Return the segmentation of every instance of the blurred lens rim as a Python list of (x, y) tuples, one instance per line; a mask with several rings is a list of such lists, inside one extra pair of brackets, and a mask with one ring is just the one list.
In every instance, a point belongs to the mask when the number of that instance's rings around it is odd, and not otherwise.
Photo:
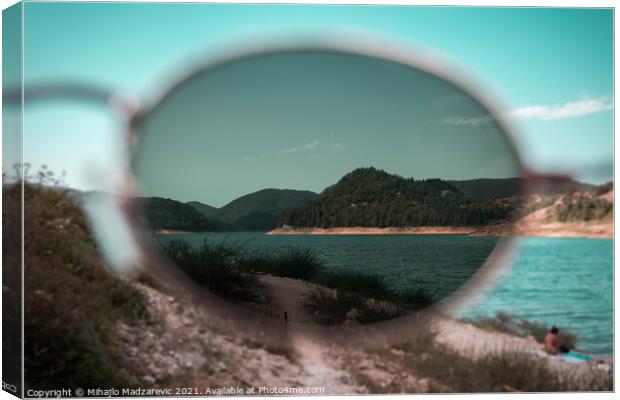
[[(134, 158), (139, 141), (139, 130), (141, 122), (157, 111), (160, 105), (175, 91), (191, 81), (196, 76), (236, 62), (261, 56), (289, 52), (324, 51), (361, 56), (383, 60), (428, 73), (452, 85), (480, 104), (496, 122), (503, 133), (521, 178), (527, 176), (515, 141), (513, 128), (493, 104), (497, 104), (497, 98), (492, 99), (472, 83), (478, 80), (462, 68), (455, 67), (459, 72), (464, 72), (465, 78), (456, 78), (454, 62), (411, 45), (375, 38), (358, 38), (354, 40), (324, 39), (317, 37), (292, 37), (284, 40), (272, 38), (255, 40), (239, 44), (219, 53), (212, 54), (198, 63), (197, 67), (182, 72), (166, 87), (155, 96), (153, 101), (140, 108), (129, 121), (128, 136), (131, 179), (133, 175)], [(506, 259), (514, 250), (514, 241), (510, 236), (500, 241), (472, 278), (454, 293), (420, 312), (391, 320), (357, 327), (337, 328), (306, 324), (291, 327), (290, 332), (344, 344), (379, 345), (387, 341), (391, 343), (409, 339), (423, 321), (430, 321), (437, 316), (448, 316), (474, 302), (491, 289), (510, 267)], [(207, 301), (208, 307), (226, 321), (227, 326), (237, 318), (240, 324), (237, 331), (255, 336), (253, 330), (247, 328), (252, 325), (261, 332), (273, 330), (274, 318), (246, 314), (237, 306), (209, 293)], [(129, 206), (128, 216), (133, 223), (139, 210)], [(148, 253), (154, 250), (152, 245), (139, 240), (143, 251)], [(167, 264), (163, 256), (150, 257), (151, 261)], [(137, 237), (141, 237), (136, 224), (132, 223)], [(127, 187), (136, 188), (135, 180)], [(174, 272), (175, 279), (184, 279)], [(186, 281), (189, 286), (196, 286)], [(521, 190), (525, 192), (523, 184)]]

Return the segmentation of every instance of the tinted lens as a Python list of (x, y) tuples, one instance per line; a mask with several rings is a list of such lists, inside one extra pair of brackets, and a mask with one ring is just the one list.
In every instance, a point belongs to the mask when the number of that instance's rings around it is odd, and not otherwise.
[(316, 325), (368, 324), (401, 316), (426, 308), (456, 291), (472, 278), (507, 233), (520, 190), (520, 165), (503, 129), (488, 110), (466, 92), (447, 81), (421, 69), (388, 60), (333, 51), (282, 51), (240, 58), (203, 70), (176, 87), (138, 123), (133, 172), (144, 197), (140, 201), (147, 238), (186, 274), (218, 296), (268, 317)]

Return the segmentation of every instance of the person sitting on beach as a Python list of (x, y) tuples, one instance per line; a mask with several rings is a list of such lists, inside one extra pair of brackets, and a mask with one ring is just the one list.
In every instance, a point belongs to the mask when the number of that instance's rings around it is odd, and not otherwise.
[(560, 347), (558, 339), (558, 333), (559, 331), (557, 327), (553, 326), (548, 333), (544, 336), (544, 349), (547, 353), (552, 354), (558, 354), (560, 350)]
[(544, 340), (544, 349), (547, 353), (555, 355), (561, 353), (565, 353), (569, 351), (566, 347), (560, 345), (558, 335), (559, 329), (553, 325), (549, 332), (545, 335)]

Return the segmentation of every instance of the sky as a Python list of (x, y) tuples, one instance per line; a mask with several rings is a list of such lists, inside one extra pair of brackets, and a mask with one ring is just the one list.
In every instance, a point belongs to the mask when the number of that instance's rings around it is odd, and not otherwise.
[[(198, 58), (208, 56), (221, 46), (266, 33), (285, 35), (295, 31), (316, 32), (363, 32), (391, 37), (403, 43), (423, 46), (451, 58), (475, 77), (476, 87), (496, 95), (494, 104), (515, 129), (515, 141), (526, 167), (540, 171), (569, 173), (581, 180), (600, 184), (612, 178), (613, 147), (613, 12), (606, 9), (478, 8), (448, 7), (264, 5), (147, 4), (87, 3), (25, 3), (25, 36), (24, 73), (26, 85), (60, 80), (101, 85), (146, 101)], [(273, 130), (253, 150), (243, 145), (218, 154), (227, 162), (212, 166), (202, 177), (195, 169), (181, 171), (189, 175), (186, 181), (198, 182), (208, 188), (192, 194), (185, 188), (170, 186), (153, 187), (154, 177), (146, 189), (184, 200), (196, 200), (218, 206), (257, 188), (272, 187), (319, 190), (333, 183), (348, 169), (362, 162), (363, 154), (375, 154), (365, 160), (391, 172), (422, 178), (431, 177), (432, 171), (420, 171), (403, 156), (393, 157), (403, 162), (390, 162), (390, 149), (381, 149), (369, 138), (361, 148), (353, 148), (349, 133), (307, 132), (284, 138)], [(25, 160), (37, 165), (46, 164), (56, 171), (66, 171), (68, 185), (82, 189), (102, 189), (118, 182), (122, 165), (122, 125), (107, 110), (75, 103), (49, 103), (27, 107), (24, 120)], [(495, 125), (482, 113), (474, 114), (445, 114), (434, 130), (461, 129), (467, 132)], [(434, 171), (445, 178), (466, 178), (453, 171)], [(400, 128), (391, 130), (396, 136), (409, 121), (401, 115)], [(231, 121), (245, 118), (230, 107)], [(253, 173), (251, 182), (243, 181), (244, 170)], [(397, 152), (415, 146), (408, 141), (405, 147), (393, 145)], [(462, 175), (474, 174), (473, 166), (461, 170)], [(278, 164), (281, 174), (271, 173)], [(204, 162), (213, 162), (215, 153)], [(172, 173), (169, 182), (179, 177)]]

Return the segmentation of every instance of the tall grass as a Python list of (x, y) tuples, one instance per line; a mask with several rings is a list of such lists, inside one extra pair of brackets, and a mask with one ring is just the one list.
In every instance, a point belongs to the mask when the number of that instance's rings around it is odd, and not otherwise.
[[(381, 276), (362, 272), (328, 269), (324, 260), (313, 250), (308, 248), (290, 247), (282, 251), (271, 254), (263, 251), (250, 251), (225, 242), (214, 244), (204, 241), (200, 247), (193, 247), (182, 241), (174, 240), (162, 245), (163, 252), (193, 279), (218, 294), (230, 299), (251, 300), (255, 294), (257, 285), (256, 274), (263, 273), (279, 277), (302, 280), (312, 284), (302, 298), (303, 305), (318, 323), (330, 325), (345, 322), (347, 313), (354, 309), (360, 314), (356, 321), (360, 323), (376, 322), (400, 316), (427, 307), (435, 301), (433, 295), (419, 285), (408, 291), (396, 291), (390, 288)], [(332, 297), (330, 289), (334, 290), (339, 294)]]
[(613, 377), (609, 374), (594, 370), (580, 374), (578, 371), (560, 370), (554, 368), (547, 362), (527, 353), (508, 351), (492, 353), (473, 359), (460, 356), (435, 345), (422, 358), (413, 354), (402, 362), (409, 363), (416, 374), (436, 380), (445, 384), (454, 392), (547, 392), (570, 391), (607, 391), (613, 389)]
[(173, 240), (162, 245), (163, 252), (191, 278), (214, 293), (230, 300), (256, 300), (256, 278), (242, 269), (239, 264), (239, 249), (224, 242), (216, 244), (210, 244), (206, 239), (199, 247), (194, 247), (182, 240)]
[(570, 391), (613, 391), (613, 375), (601, 370), (578, 368), (557, 368), (544, 359), (522, 351), (507, 350), (491, 352), (475, 358), (465, 357), (443, 346), (436, 341), (436, 332), (430, 332), (398, 347), (402, 352), (399, 357), (389, 350), (377, 350), (376, 354), (397, 362), (404, 370), (413, 375), (430, 379), (435, 392), (477, 393), (496, 392), (547, 392)]
[(250, 271), (267, 273), (276, 276), (302, 280), (307, 281), (311, 280), (324, 269), (324, 263), (317, 254), (313, 250), (308, 248), (291, 247), (280, 253), (274, 254), (269, 254), (262, 252), (252, 252), (244, 254), (240, 261), (244, 269)]
[(332, 290), (319, 285), (310, 284), (302, 296), (302, 306), (312, 317), (315, 322), (321, 325), (339, 325), (348, 321), (353, 323), (366, 324), (384, 321), (402, 316), (420, 310), (433, 300), (428, 296), (424, 303), (408, 303), (396, 302), (397, 298), (390, 300), (368, 297), (357, 292), (351, 291)]
[[(508, 334), (525, 337), (532, 336), (537, 341), (542, 343), (545, 336), (549, 330), (548, 326), (538, 322), (516, 317), (515, 315), (500, 311), (493, 317), (486, 317), (482, 316), (474, 319), (466, 319), (465, 321), (484, 329), (489, 329)], [(559, 328), (558, 340), (561, 346), (564, 346), (570, 349), (575, 349), (578, 336), (567, 330)]]
[[(40, 180), (38, 184), (24, 183), (25, 219), (24, 224), (26, 241), (24, 250), (27, 267), (24, 296), (24, 360), (26, 389), (81, 387), (130, 387), (130, 373), (125, 370), (119, 354), (112, 343), (115, 325), (121, 321), (130, 325), (149, 321), (146, 297), (126, 281), (110, 273), (98, 251), (84, 214), (74, 198), (57, 188), (43, 185)], [(21, 185), (13, 183), (3, 184), (3, 245), (9, 255), (20, 242), (21, 231), (13, 213), (4, 212), (20, 207)], [(2, 296), (6, 306), (11, 303), (20, 304), (21, 291), (13, 283), (19, 281), (20, 266), (12, 261), (3, 267), (3, 278), (6, 286)], [(6, 313), (5, 325), (12, 326), (20, 323), (20, 313)], [(3, 350), (7, 343), (3, 336)]]

